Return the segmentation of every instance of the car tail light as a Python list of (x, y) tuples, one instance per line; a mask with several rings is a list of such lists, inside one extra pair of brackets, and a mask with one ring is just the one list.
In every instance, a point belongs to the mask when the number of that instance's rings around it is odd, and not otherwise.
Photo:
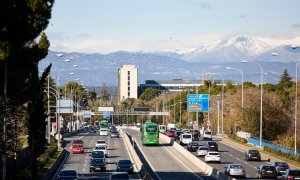
[(290, 179), (294, 179), (294, 176), (290, 175), (286, 178)]
[(267, 170), (263, 169), (260, 171), (264, 172)]
[(241, 171), (245, 173), (246, 172), (244, 169)]

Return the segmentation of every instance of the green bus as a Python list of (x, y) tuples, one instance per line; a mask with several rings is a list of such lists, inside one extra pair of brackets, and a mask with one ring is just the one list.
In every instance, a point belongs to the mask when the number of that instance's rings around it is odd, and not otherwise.
[(159, 143), (159, 129), (157, 124), (152, 122), (146, 122), (141, 128), (141, 140), (143, 145), (158, 145)]

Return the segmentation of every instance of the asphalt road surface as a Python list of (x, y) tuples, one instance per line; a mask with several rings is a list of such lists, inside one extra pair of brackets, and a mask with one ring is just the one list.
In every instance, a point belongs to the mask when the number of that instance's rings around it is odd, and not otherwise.
[[(97, 133), (80, 133), (71, 137), (65, 139), (68, 143), (65, 149), (69, 151), (70, 155), (63, 164), (62, 169), (75, 169), (79, 175), (81, 179), (108, 179), (111, 172), (116, 171), (116, 163), (121, 159), (131, 159), (128, 152), (127, 147), (126, 148), (122, 134), (120, 138), (110, 138), (110, 136), (100, 136), (98, 130)], [(107, 172), (96, 172), (90, 173), (89, 170), (90, 155), (94, 148), (97, 140), (101, 139), (106, 141), (108, 145), (108, 158), (106, 158), (107, 166)], [(72, 154), (71, 148), (71, 144), (73, 139), (82, 139), (84, 142), (85, 149), (83, 154)], [(140, 179), (136, 172), (129, 177), (132, 179)]]

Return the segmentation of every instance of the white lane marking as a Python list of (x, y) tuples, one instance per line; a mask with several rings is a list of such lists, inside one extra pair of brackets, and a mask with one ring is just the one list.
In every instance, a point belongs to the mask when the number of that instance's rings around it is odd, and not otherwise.
[(179, 159), (169, 150), (163, 145), (164, 149), (168, 151), (169, 153), (170, 154), (180, 163), (189, 171), (195, 175), (198, 179), (205, 180), (203, 178), (198, 175), (194, 172), (188, 167)]
[[(129, 151), (129, 149), (125, 141), (125, 139), (123, 136), (121, 137), (124, 143), (127, 150), (128, 155), (129, 153), (129, 157), (132, 163), (133, 162), (134, 162), (132, 157)], [(135, 172), (137, 172), (137, 167), (135, 163), (134, 166)], [(139, 179), (142, 179), (139, 173), (137, 173)]]
[(162, 180), (156, 172), (156, 171), (153, 167), (149, 160), (145, 155), (145, 154), (142, 149), (138, 143), (136, 143), (139, 149), (143, 155), (145, 159), (153, 171), (155, 175), (156, 175), (159, 180)]

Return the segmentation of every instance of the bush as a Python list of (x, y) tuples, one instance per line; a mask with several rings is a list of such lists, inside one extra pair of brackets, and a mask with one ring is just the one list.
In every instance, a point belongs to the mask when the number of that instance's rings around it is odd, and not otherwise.
[(288, 159), (291, 160), (298, 161), (296, 162), (300, 163), (300, 158), (299, 154), (298, 156), (292, 154), (286, 153), (276, 149), (266, 146), (263, 148), (263, 149), (268, 152), (274, 154)]
[(231, 134), (227, 136), (229, 137), (227, 138), (229, 138), (235, 141), (240, 143), (245, 144), (247, 143), (247, 140), (243, 138), (238, 137), (236, 134)]

